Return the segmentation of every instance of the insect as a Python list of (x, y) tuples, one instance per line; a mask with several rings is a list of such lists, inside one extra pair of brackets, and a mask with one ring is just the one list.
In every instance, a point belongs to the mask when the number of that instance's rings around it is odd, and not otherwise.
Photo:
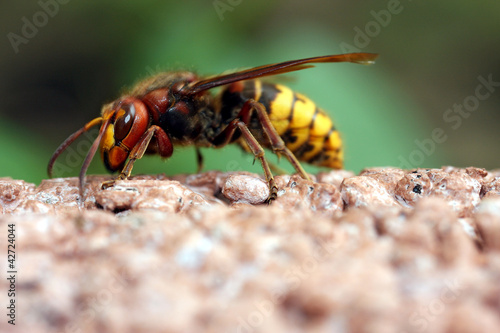
[[(121, 171), (117, 178), (102, 184), (103, 188), (113, 186), (116, 180), (123, 180), (130, 177), (134, 163), (146, 153), (155, 153), (166, 159), (172, 155), (175, 146), (196, 145), (199, 171), (202, 164), (202, 158), (198, 147), (222, 147), (231, 143), (238, 143), (260, 161), (270, 190), (268, 203), (276, 198), (278, 190), (269, 165), (264, 156), (264, 148), (269, 148), (279, 156), (285, 156), (298, 173), (305, 179), (310, 179), (298, 160), (313, 164), (337, 169), (343, 166), (342, 141), (331, 119), (308, 98), (281, 85), (266, 83), (257, 78), (290, 72), (312, 67), (314, 63), (348, 62), (362, 64), (372, 64), (378, 55), (370, 53), (351, 53), (307, 58), (257, 67), (228, 74), (202, 78), (191, 72), (183, 71), (161, 73), (141, 81), (127, 94), (110, 103), (103, 106), (101, 116), (92, 120), (65, 140), (55, 151), (48, 164), (48, 173), (50, 177), (54, 163), (63, 151), (82, 134), (95, 126), (100, 126), (99, 133), (86, 156), (79, 175), (80, 196), (84, 196), (85, 175), (89, 165), (98, 149), (107, 169), (112, 172)], [(217, 96), (213, 96), (209, 90), (223, 85)]]

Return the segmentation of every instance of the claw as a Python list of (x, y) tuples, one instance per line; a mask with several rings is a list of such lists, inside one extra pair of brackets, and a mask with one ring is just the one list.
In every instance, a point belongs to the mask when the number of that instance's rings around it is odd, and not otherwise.
[(267, 198), (265, 202), (269, 205), (275, 200), (277, 199), (277, 195), (278, 189), (276, 185), (272, 185), (271, 187), (270, 185), (270, 194), (268, 198)]
[(117, 180), (124, 180), (128, 179), (128, 176), (126, 174), (122, 173), (116, 177), (117, 178), (107, 181), (103, 182), (101, 186), (101, 189), (105, 190), (105, 189), (116, 186), (115, 185)]
[(102, 183), (101, 188), (103, 190), (107, 189), (111, 187), (114, 187), (115, 185), (116, 180), (114, 179), (112, 180), (106, 181)]

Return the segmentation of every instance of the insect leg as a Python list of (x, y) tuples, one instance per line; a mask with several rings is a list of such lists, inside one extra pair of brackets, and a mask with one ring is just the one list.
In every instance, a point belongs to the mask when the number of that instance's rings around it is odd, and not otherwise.
[(116, 180), (124, 180), (130, 177), (135, 161), (142, 158), (148, 147), (153, 137), (153, 136), (157, 139), (159, 152), (161, 157), (168, 157), (172, 155), (173, 149), (170, 140), (165, 132), (159, 126), (153, 125), (144, 133), (137, 144), (133, 148), (130, 152), (128, 160), (121, 172), (114, 180), (107, 181), (102, 184), (102, 188), (105, 189), (114, 186)]
[(277, 132), (273, 125), (263, 104), (259, 103), (252, 99), (246, 101), (241, 110), (239, 114), (246, 113), (248, 120), (245, 122), (248, 123), (251, 114), (251, 110), (256, 110), (260, 123), (270, 142), (273, 152), (279, 156), (282, 154), (286, 157), (298, 173), (306, 180), (310, 180), (310, 178), (302, 167), (300, 163), (295, 156), (286, 146), (284, 142)]
[(203, 155), (202, 155), (200, 150), (197, 146), (196, 148), (197, 166), (197, 173), (200, 173), (203, 169), (204, 164), (203, 161)]
[(216, 147), (220, 147), (224, 146), (230, 142), (234, 134), (236, 129), (239, 129), (247, 145), (248, 150), (259, 160), (263, 169), (270, 191), (270, 195), (266, 201), (269, 203), (277, 198), (277, 191), (278, 189), (268, 163), (264, 156), (264, 150), (257, 140), (250, 131), (245, 123), (240, 119), (242, 118), (238, 117), (231, 121), (223, 131), (216, 135), (212, 142)]
[(257, 140), (252, 134), (245, 123), (239, 119), (235, 119), (228, 125), (227, 130), (233, 134), (236, 127), (241, 131), (242, 135), (255, 158), (259, 159), (263, 169), (270, 190), (270, 194), (266, 201), (268, 203), (277, 198), (277, 194), (278, 188), (276, 184), (268, 163), (264, 156), (264, 150)]

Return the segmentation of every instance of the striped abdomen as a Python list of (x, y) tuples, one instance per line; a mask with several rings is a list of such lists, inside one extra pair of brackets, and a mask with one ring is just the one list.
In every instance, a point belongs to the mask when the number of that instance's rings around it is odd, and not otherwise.
[[(304, 95), (294, 92), (289, 88), (282, 85), (265, 83), (258, 80), (237, 82), (228, 86), (220, 96), (222, 105), (221, 112), (223, 119), (230, 119), (238, 113), (238, 108), (248, 99), (253, 99), (261, 103), (265, 106), (272, 124), (287, 146), (299, 160), (316, 165), (339, 169), (343, 167), (343, 157), (342, 142), (338, 132), (329, 116)], [(269, 147), (267, 139), (263, 133), (262, 128), (254, 115), (249, 127), (252, 133), (263, 146)]]

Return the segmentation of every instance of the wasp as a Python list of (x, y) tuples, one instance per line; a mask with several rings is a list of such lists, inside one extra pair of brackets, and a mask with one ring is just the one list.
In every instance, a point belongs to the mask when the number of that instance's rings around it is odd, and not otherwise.
[[(158, 154), (163, 158), (170, 158), (176, 146), (195, 145), (197, 150), (198, 170), (203, 166), (199, 147), (223, 147), (231, 143), (237, 143), (245, 150), (253, 154), (261, 163), (270, 191), (268, 203), (276, 198), (278, 190), (269, 165), (264, 156), (264, 147), (281, 157), (285, 156), (297, 172), (305, 179), (310, 179), (298, 160), (315, 165), (339, 169), (343, 167), (343, 150), (341, 138), (330, 117), (305, 96), (279, 84), (266, 83), (258, 78), (310, 68), (316, 63), (348, 62), (362, 64), (372, 64), (378, 55), (370, 53), (352, 53), (314, 57), (261, 66), (228, 74), (202, 78), (189, 71), (164, 72), (145, 79), (137, 84), (130, 92), (102, 107), (101, 116), (92, 120), (67, 138), (55, 151), (48, 164), (48, 173), (51, 177), (54, 163), (63, 151), (80, 136), (94, 126), (100, 126), (99, 134), (88, 151), (79, 175), (80, 196), (84, 196), (85, 174), (98, 148), (106, 168), (112, 172), (121, 171), (115, 179), (102, 184), (103, 188), (113, 186), (116, 180), (124, 180), (130, 177), (134, 163), (146, 153)], [(215, 97), (209, 90), (218, 87), (223, 87)]]

